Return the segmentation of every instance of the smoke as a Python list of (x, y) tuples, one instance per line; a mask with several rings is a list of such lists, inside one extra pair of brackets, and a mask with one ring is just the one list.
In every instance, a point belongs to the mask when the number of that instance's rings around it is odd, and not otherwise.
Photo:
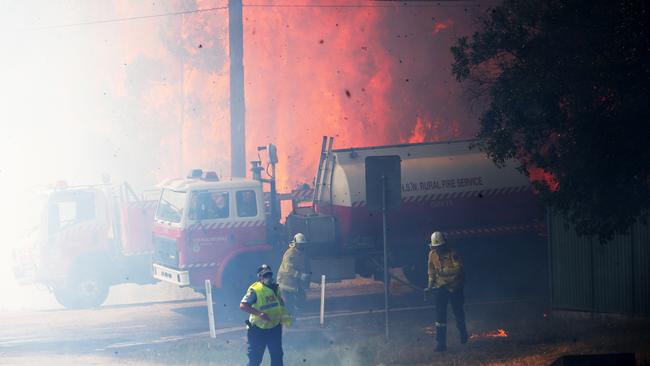
[[(45, 136), (67, 152), (53, 151), (60, 162), (49, 176), (71, 179), (61, 168), (87, 173), (84, 179), (106, 172), (142, 186), (180, 174), (193, 167), (213, 168), (225, 176), (229, 174), (228, 32), (226, 1), (210, 1), (149, 3), (118, 1), (108, 2), (71, 2), (69, 7), (49, 5), (48, 18), (32, 20), (32, 25), (70, 24), (105, 19), (132, 19), (124, 21), (30, 30), (27, 42), (14, 42), (16, 61), (27, 78), (13, 80), (11, 88), (24, 88), (14, 115), (31, 122), (32, 133), (46, 126), (55, 133)], [(458, 3), (425, 6), (360, 2), (358, 7), (349, 7), (349, 2), (332, 1), (323, 8), (312, 2), (267, 2), (244, 7), (244, 54), (248, 161), (256, 158), (255, 146), (276, 143), (280, 151), (279, 179), (284, 190), (313, 178), (321, 135), (335, 135), (337, 147), (376, 145), (471, 137), (477, 126), (450, 71), (452, 60), (449, 48), (458, 37), (471, 33), (477, 6)], [(37, 105), (40, 115), (24, 116), (28, 105)], [(142, 19), (130, 18), (156, 14), (165, 16)], [(29, 15), (33, 7), (27, 5), (24, 10)]]
[[(3, 43), (6, 53), (1, 65), (0, 109), (3, 133), (0, 137), (0, 197), (5, 206), (0, 218), (11, 229), (2, 248), (0, 268), (8, 272), (10, 265), (9, 245), (19, 244), (28, 229), (38, 225), (40, 210), (30, 197), (61, 179), (72, 185), (99, 183), (103, 174), (109, 174), (113, 182), (128, 181), (138, 190), (196, 167), (209, 168), (227, 177), (230, 167), (227, 10), (225, 1), (162, 1), (151, 2), (70, 0), (56, 3), (41, 0), (0, 4)], [(279, 189), (287, 190), (302, 182), (311, 182), (317, 161), (320, 136), (334, 135), (336, 147), (390, 144), (470, 137), (477, 128), (450, 70), (452, 61), (449, 48), (456, 38), (471, 33), (477, 7), (473, 3), (436, 4), (404, 6), (400, 3), (359, 2), (360, 7), (321, 7), (312, 2), (260, 2), (244, 8), (244, 58), (247, 118), (247, 160), (256, 159), (256, 146), (275, 143), (280, 150)], [(348, 5), (347, 1), (330, 1), (327, 5)]]

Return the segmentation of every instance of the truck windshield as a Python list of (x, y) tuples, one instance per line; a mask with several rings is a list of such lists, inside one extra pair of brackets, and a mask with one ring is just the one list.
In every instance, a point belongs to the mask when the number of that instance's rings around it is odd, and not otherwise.
[(186, 193), (181, 191), (176, 191), (165, 189), (162, 194), (156, 214), (156, 219), (167, 221), (175, 223), (180, 223), (185, 205), (185, 201)]
[(202, 220), (223, 219), (229, 217), (229, 192), (201, 191), (194, 191), (190, 199), (190, 203), (188, 217), (191, 220)]

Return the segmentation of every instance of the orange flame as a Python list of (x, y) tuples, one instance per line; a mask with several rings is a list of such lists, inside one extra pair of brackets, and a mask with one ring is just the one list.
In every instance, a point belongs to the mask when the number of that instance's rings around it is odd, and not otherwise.
[(548, 187), (551, 191), (557, 191), (559, 188), (559, 184), (554, 175), (540, 168), (534, 167), (529, 167), (528, 169), (530, 181), (533, 182), (537, 181), (541, 182)]
[(433, 28), (433, 34), (436, 34), (440, 32), (453, 26), (454, 22), (453, 20), (447, 20), (449, 21), (445, 21), (435, 22)]
[[(507, 330), (500, 328), (496, 329), (498, 330), (470, 334), (470, 339), (493, 338), (504, 338), (509, 336)], [(436, 332), (436, 329), (433, 325), (428, 327), (424, 328), (425, 333), (430, 336), (435, 336)]]
[[(472, 31), (472, 18), (464, 9), (455, 7), (296, 7), (255, 6), (244, 8), (244, 58), (246, 109), (247, 161), (257, 157), (256, 146), (274, 143), (279, 147), (278, 188), (286, 191), (303, 182), (311, 182), (317, 162), (321, 135), (335, 136), (335, 146), (342, 147), (406, 143), (470, 137), (476, 129), (476, 121), (462, 95), (462, 88), (454, 80), (450, 70), (452, 59), (449, 48), (457, 38)], [(177, 75), (163, 82), (146, 83), (138, 98), (142, 111), (168, 118), (170, 122), (153, 127), (161, 130), (159, 178), (165, 178), (193, 167), (210, 168), (228, 176), (230, 159), (228, 30), (227, 9), (183, 15), (163, 21), (139, 23), (139, 33), (153, 34), (161, 38), (156, 42), (148, 42), (145, 52), (139, 42), (124, 46), (129, 50), (124, 63), (130, 63), (144, 57), (162, 65), (168, 75)], [(116, 89), (129, 98), (128, 83), (125, 77), (116, 77)], [(120, 14), (131, 17), (135, 12), (127, 2), (119, 2)], [(197, 0), (196, 9), (215, 7), (214, 1)], [(186, 9), (188, 4), (179, 2), (171, 6)], [(344, 0), (333, 4), (347, 4)]]
[(508, 332), (504, 329), (500, 328), (495, 331), (491, 331), (480, 333), (475, 333), (470, 336), (470, 339), (489, 338), (495, 338), (508, 337)]

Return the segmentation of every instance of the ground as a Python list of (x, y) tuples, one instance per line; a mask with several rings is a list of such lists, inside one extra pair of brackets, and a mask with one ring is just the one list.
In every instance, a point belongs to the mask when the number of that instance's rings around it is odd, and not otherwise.
[[(650, 351), (650, 323), (646, 320), (629, 320), (577, 319), (548, 315), (544, 301), (536, 299), (486, 301), (470, 300), (466, 306), (469, 330), (473, 335), (468, 345), (461, 345), (451, 318), (449, 330), (449, 350), (444, 353), (434, 353), (433, 309), (417, 292), (395, 289), (400, 294), (390, 298), (395, 310), (390, 312), (390, 340), (386, 341), (384, 335), (384, 317), (380, 284), (362, 281), (354, 284), (332, 286), (327, 304), (326, 326), (320, 327), (318, 319), (318, 289), (310, 294), (312, 300), (293, 328), (285, 330), (285, 364), (290, 365), (517, 365), (547, 365), (561, 355), (581, 353), (634, 352), (647, 355)], [(0, 312), (0, 365), (114, 365), (137, 366), (188, 365), (245, 365), (245, 331), (243, 327), (244, 314), (220, 305), (215, 310), (217, 317), (217, 338), (211, 339), (207, 330), (207, 313), (203, 299), (186, 301), (103, 307), (99, 309), (75, 311), (61, 310), (21, 312)]]
[[(438, 353), (433, 352), (434, 338), (430, 310), (400, 312), (391, 315), (392, 324), (389, 342), (384, 339), (384, 314), (368, 314), (352, 318), (344, 317), (328, 320), (326, 327), (320, 328), (316, 320), (306, 321), (287, 331), (285, 335), (286, 365), (457, 365), (548, 365), (562, 355), (588, 353), (629, 352), (650, 353), (649, 324), (626, 321), (608, 322), (589, 320), (571, 320), (551, 318), (538, 314), (533, 318), (525, 318), (505, 316), (486, 321), (473, 320), (469, 321), (469, 330), (475, 335), (467, 345), (459, 345), (454, 327), (450, 327), (450, 346), (448, 352)], [(182, 341), (162, 347), (154, 347), (119, 356), (126, 365), (139, 365), (143, 362), (153, 365), (239, 365), (244, 363), (245, 339), (242, 331), (239, 337), (213, 340), (206, 338)], [(501, 328), (507, 333), (507, 337), (498, 336)], [(514, 310), (511, 303), (507, 311)]]

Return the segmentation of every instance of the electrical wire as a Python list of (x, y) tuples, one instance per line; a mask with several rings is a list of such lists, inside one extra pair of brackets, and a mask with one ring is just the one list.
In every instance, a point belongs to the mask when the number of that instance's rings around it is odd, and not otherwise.
[(252, 7), (287, 8), (363, 8), (428, 8), (451, 7), (480, 7), (482, 4), (450, 4), (461, 1), (474, 2), (471, 0), (444, 0), (436, 2), (435, 4), (412, 4), (411, 1), (395, 1), (396, 4), (272, 4), (273, 3), (265, 4), (243, 4), (242, 7)]
[(38, 30), (51, 29), (66, 28), (102, 24), (124, 22), (128, 21), (149, 19), (163, 17), (175, 16), (189, 14), (208, 12), (228, 9), (226, 5), (221, 7), (216, 7), (176, 12), (165, 13), (130, 17), (109, 19), (74, 23), (56, 25), (35, 27), (27, 28), (30, 30)]
[[(348, 8), (425, 8), (452, 7), (480, 7), (482, 4), (452, 4), (459, 2), (474, 2), (474, 0), (440, 0), (432, 4), (427, 1), (422, 1), (423, 4), (412, 4), (421, 1), (383, 1), (387, 4), (275, 4), (271, 3), (265, 4), (242, 4), (243, 7), (258, 8), (339, 8), (343, 9)], [(148, 19), (198, 13), (209, 12), (228, 9), (228, 6), (222, 6), (208, 8), (166, 13), (119, 18), (54, 25), (46, 26), (40, 26), (27, 28), (27, 30), (37, 30), (56, 29), (106, 24)], [(393, 2), (396, 4), (388, 4)]]

